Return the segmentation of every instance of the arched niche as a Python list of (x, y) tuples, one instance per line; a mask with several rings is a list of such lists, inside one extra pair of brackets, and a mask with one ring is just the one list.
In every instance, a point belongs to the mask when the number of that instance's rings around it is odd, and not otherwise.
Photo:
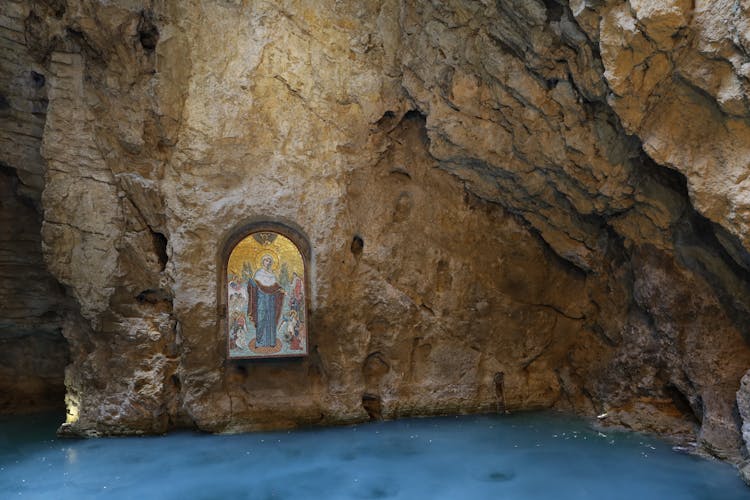
[(228, 360), (297, 357), (306, 356), (309, 351), (309, 245), (301, 233), (284, 224), (272, 222), (259, 222), (243, 226), (228, 239), (223, 256), (220, 303), (225, 315), (223, 332), (226, 340), (227, 356)]

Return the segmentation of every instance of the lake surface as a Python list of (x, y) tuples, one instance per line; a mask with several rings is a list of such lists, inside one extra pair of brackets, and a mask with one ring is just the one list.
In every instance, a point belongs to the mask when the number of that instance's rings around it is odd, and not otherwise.
[(356, 426), (236, 435), (210, 435), (182, 432), (159, 437), (111, 438), (88, 440), (57, 440), (54, 433), (60, 418), (47, 416), (0, 418), (0, 498), (79, 499), (83, 498), (244, 499), (623, 499), (749, 499), (750, 491), (729, 465), (674, 452), (668, 444), (642, 434), (593, 430), (584, 420), (550, 413), (526, 413), (513, 415), (445, 417), (362, 424)]

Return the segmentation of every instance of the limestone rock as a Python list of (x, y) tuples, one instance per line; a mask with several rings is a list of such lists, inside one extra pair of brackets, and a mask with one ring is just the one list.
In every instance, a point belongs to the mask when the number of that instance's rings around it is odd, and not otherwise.
[(747, 153), (748, 144), (747, 109), (746, 57), (737, 33), (742, 33), (747, 18), (745, 9), (731, 9), (728, 2), (706, 2), (690, 10), (690, 2), (673, 1), (647, 2), (616, 2), (602, 12), (601, 35), (602, 60), (606, 69), (605, 74), (612, 91), (609, 102), (621, 118), (626, 129), (642, 138), (644, 150), (658, 163), (678, 170), (686, 175), (693, 203), (702, 214), (725, 227), (748, 246)]
[(39, 205), (44, 182), (45, 165), (39, 151), (42, 139), (47, 101), (46, 70), (25, 50), (27, 41), (24, 35), (25, 7), (22, 2), (6, 2), (0, 8), (0, 135), (0, 413), (21, 413), (62, 408), (64, 395), (63, 372), (69, 358), (67, 343), (61, 334), (62, 322), (66, 312), (71, 306), (58, 282), (45, 267), (42, 251)]
[(745, 445), (744, 449), (746, 456), (750, 456), (750, 377), (750, 373), (745, 373), (741, 380), (740, 387), (736, 395), (737, 405), (740, 417), (742, 420), (742, 426), (741, 430), (742, 434), (742, 438)]

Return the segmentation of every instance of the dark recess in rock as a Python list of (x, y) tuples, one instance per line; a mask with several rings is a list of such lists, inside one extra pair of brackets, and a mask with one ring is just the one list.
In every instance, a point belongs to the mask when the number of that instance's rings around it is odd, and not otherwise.
[(698, 397), (697, 412), (693, 407), (688, 397), (673, 384), (667, 384), (665, 387), (665, 391), (672, 400), (675, 407), (682, 413), (690, 418), (699, 426), (703, 419), (702, 410), (702, 403)]
[(559, 21), (562, 17), (564, 12), (563, 6), (555, 0), (543, 0), (547, 11), (547, 23)]
[(417, 123), (420, 131), (420, 138), (422, 142), (426, 147), (428, 151), (430, 142), (426, 127), (427, 117), (426, 115), (418, 110), (409, 110), (402, 118), (398, 126), (406, 127), (410, 123)]
[(750, 343), (750, 332), (746, 327), (750, 322), (750, 270), (747, 266), (750, 262), (750, 255), (742, 246), (736, 237), (697, 212), (690, 203), (686, 178), (682, 173), (659, 166), (645, 157), (639, 169), (639, 174), (648, 176), (651, 182), (658, 182), (677, 193), (684, 201), (685, 207), (684, 212), (673, 228), (675, 255), (681, 263), (702, 276), (713, 287), (717, 297), (740, 330), (744, 332), (746, 339)]
[(155, 252), (159, 262), (160, 266), (160, 271), (164, 271), (168, 262), (167, 245), (168, 241), (165, 235), (161, 233), (152, 230), (151, 233)]
[(28, 50), (30, 55), (35, 61), (45, 63), (49, 61), (49, 56), (53, 49), (60, 40), (58, 36), (50, 37), (49, 27), (35, 11), (31, 10), (24, 22), (24, 35)]
[(168, 305), (171, 309), (172, 300), (172, 296), (166, 291), (162, 289), (148, 289), (139, 293), (136, 297), (136, 301), (140, 304), (145, 304), (156, 305), (161, 304)]
[(363, 239), (359, 236), (354, 236), (352, 240), (350, 248), (351, 252), (355, 257), (359, 257), (363, 251), (364, 243)]
[(398, 118), (393, 111), (387, 110), (382, 116), (376, 123), (376, 125), (380, 130), (389, 131), (393, 129), (398, 123)]
[(43, 0), (43, 3), (47, 5), (51, 9), (53, 14), (55, 18), (60, 19), (65, 14), (66, 10), (66, 0)]
[(70, 348), (62, 333), (62, 325), (67, 305), (64, 291), (59, 283), (46, 270), (42, 255), (40, 229), (40, 217), (34, 202), (25, 194), (18, 170), (0, 162), (0, 364), (0, 414), (62, 409), (65, 394), (64, 370), (70, 359)]
[(44, 75), (32, 70), (30, 73), (30, 83), (33, 88), (38, 89), (42, 88), (46, 84), (46, 79)]
[(504, 384), (505, 384), (503, 372), (496, 372), (493, 379), (495, 395), (496, 395), (497, 405), (496, 411), (499, 413), (505, 412), (505, 405)]
[(370, 420), (382, 420), (382, 407), (381, 398), (377, 395), (369, 393), (365, 393), (362, 397), (362, 406), (365, 410), (369, 416)]
[(159, 39), (159, 31), (153, 20), (153, 13), (150, 11), (142, 11), (138, 26), (138, 33), (141, 46), (148, 52), (152, 52), (155, 49)]

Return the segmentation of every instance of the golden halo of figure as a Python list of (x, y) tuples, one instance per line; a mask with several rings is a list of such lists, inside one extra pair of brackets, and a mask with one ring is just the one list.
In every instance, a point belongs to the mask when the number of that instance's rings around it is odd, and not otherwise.
[(263, 259), (268, 256), (272, 258), (272, 264), (271, 269), (274, 274), (279, 273), (280, 263), (280, 259), (278, 253), (271, 248), (262, 248), (258, 253), (256, 257), (255, 266), (255, 270), (261, 269), (263, 266)]
[(251, 233), (235, 247), (230, 255), (227, 267), (227, 272), (242, 277), (246, 262), (251, 267), (253, 274), (262, 267), (262, 255), (267, 254), (273, 258), (272, 271), (276, 276), (280, 272), (281, 264), (286, 264), (289, 274), (296, 272), (300, 277), (304, 276), (304, 264), (302, 256), (292, 241), (280, 234), (274, 239), (273, 243), (265, 244), (260, 243), (253, 237), (255, 233)]

